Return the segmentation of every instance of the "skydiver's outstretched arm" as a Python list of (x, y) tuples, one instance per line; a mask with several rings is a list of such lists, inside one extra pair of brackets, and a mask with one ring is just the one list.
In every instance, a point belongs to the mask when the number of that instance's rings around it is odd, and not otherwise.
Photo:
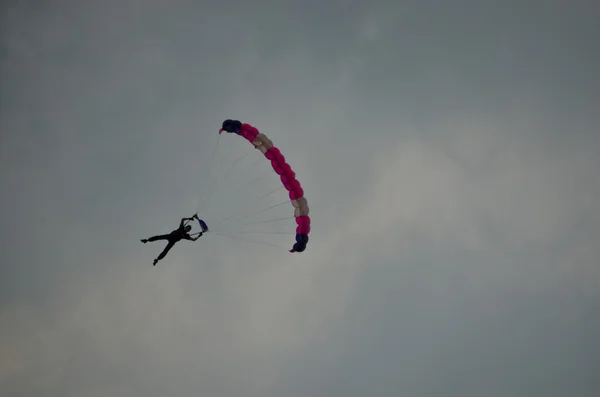
[(187, 221), (191, 221), (195, 218), (192, 217), (190, 218), (181, 218), (180, 226), (183, 226), (184, 225), (184, 221), (189, 220)]

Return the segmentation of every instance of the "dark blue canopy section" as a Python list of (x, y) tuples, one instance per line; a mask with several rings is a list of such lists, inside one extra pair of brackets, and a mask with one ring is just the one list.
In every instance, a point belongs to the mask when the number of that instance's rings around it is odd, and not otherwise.
[(199, 220), (200, 227), (201, 227), (203, 232), (207, 232), (208, 230), (207, 224), (202, 220)]
[(240, 129), (241, 129), (242, 123), (238, 120), (226, 119), (228, 120), (223, 121), (221, 131), (226, 131), (230, 133), (239, 133)]

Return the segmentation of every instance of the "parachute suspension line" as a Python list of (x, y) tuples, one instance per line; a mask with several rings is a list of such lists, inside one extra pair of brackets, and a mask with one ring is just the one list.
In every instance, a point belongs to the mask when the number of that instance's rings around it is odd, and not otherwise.
[[(260, 162), (265, 160), (260, 156), (256, 156), (256, 157), (251, 164), (246, 167), (246, 171), (251, 172)], [(247, 183), (249, 185), (253, 184), (253, 182), (258, 178), (256, 178)], [(263, 175), (268, 175), (272, 173), (272, 170), (267, 170), (271, 172), (265, 172), (265, 174)], [(246, 185), (241, 185), (241, 186), (237, 188), (234, 192), (241, 188), (245, 186)], [(249, 154), (251, 150), (250, 149)]]
[(231, 171), (236, 168), (236, 166), (250, 153), (249, 151), (235, 159), (234, 161), (227, 170), (226, 173), (222, 179), (221, 179), (217, 182), (217, 186), (212, 191), (209, 197), (213, 196), (215, 192), (222, 190), (229, 185), (223, 185), (224, 182), (229, 180), (228, 179), (231, 174)]
[(262, 213), (274, 208), (276, 208), (289, 203), (290, 201), (289, 199), (285, 201), (278, 204), (273, 205), (265, 208), (255, 213), (259, 214), (257, 213)]
[(214, 196), (215, 192), (222, 186), (222, 182), (228, 178), (232, 171), (238, 163), (250, 153), (248, 150), (246, 153), (237, 157), (229, 166), (223, 178), (217, 178), (216, 182), (215, 187), (210, 189), (208, 195), (202, 203), (198, 207), (196, 212), (198, 213), (203, 206), (208, 205), (210, 199)]
[[(225, 177), (221, 174), (214, 189), (211, 188), (208, 199), (216, 195), (219, 197), (224, 194), (230, 197), (234, 196), (245, 184), (240, 184), (232, 189), (232, 192), (227, 193), (227, 188), (233, 183), (230, 179), (227, 184), (223, 184), (224, 180), (230, 176), (235, 166), (239, 164), (240, 171), (235, 173), (240, 175), (239, 179), (246, 181), (253, 176), (253, 169), (262, 159), (261, 157), (257, 157), (249, 166), (242, 162), (253, 150), (245, 147), (245, 151), (235, 159), (233, 161), (225, 173)], [(210, 211), (214, 212), (209, 216), (218, 219), (220, 214), (219, 207), (215, 208), (211, 206)], [(234, 140), (229, 140), (229, 149), (231, 152)], [(208, 208), (202, 208), (202, 210), (208, 211)], [(224, 215), (229, 213), (232, 211), (227, 211)], [(214, 211), (218, 212), (215, 215)], [(225, 165), (229, 163), (228, 161)]]
[[(240, 190), (256, 184), (267, 177), (272, 177), (273, 171), (272, 169), (265, 170), (261, 175), (255, 176), (256, 173), (255, 168), (258, 164), (264, 161), (263, 155), (257, 157), (249, 164), (243, 166), (243, 177), (239, 178), (245, 180), (251, 179), (249, 181), (239, 184), (236, 188), (235, 186), (229, 194), (231, 196), (236, 196)], [(251, 152), (255, 152), (257, 148), (247, 148), (241, 158), (236, 159), (237, 162), (247, 157)], [(228, 218), (234, 215), (228, 210), (223, 216), (229, 214)], [(270, 194), (285, 188), (282, 186), (275, 191), (268, 194)], [(229, 140), (229, 145), (233, 146), (233, 140)], [(267, 194), (256, 200), (259, 200), (269, 195)], [(229, 187), (232, 183), (228, 183), (225, 187)], [(224, 190), (220, 188), (221, 192)], [(216, 223), (218, 225), (220, 221)]]
[[(213, 179), (213, 175), (212, 174), (214, 161), (219, 144), (222, 135), (218, 135), (217, 140), (213, 149), (209, 164), (209, 172), (208, 172), (210, 180), (209, 183), (211, 183)], [(201, 188), (201, 192), (196, 211), (197, 214), (199, 212), (201, 208), (203, 203), (202, 199), (204, 195), (202, 193), (203, 190)]]
[(267, 246), (277, 249), (277, 251), (281, 250), (285, 250), (285, 248), (281, 246), (264, 242), (261, 242), (248, 239), (242, 237), (234, 236), (224, 233), (218, 231), (214, 231), (213, 234), (230, 238), (255, 244)]
[[(245, 208), (245, 210), (248, 210), (248, 207), (263, 199), (270, 195), (275, 193), (283, 188), (283, 185), (272, 191), (268, 193), (267, 193), (260, 197), (254, 200), (253, 201), (250, 205)], [(241, 211), (235, 212), (224, 218), (219, 221), (218, 221), (217, 225), (218, 225), (223, 222), (230, 219), (235, 216), (240, 214), (244, 209)]]
[[(236, 189), (231, 193), (235, 193), (242, 188), (246, 188), (249, 186), (254, 185), (263, 179), (269, 176), (270, 178), (272, 175), (272, 170), (266, 170), (263, 174), (256, 177), (244, 184), (242, 184)], [(262, 157), (258, 157), (252, 164), (247, 167), (247, 170), (250, 170), (254, 167), (261, 161), (263, 161)]]
[(262, 234), (281, 235), (294, 235), (297, 233), (291, 232), (277, 232), (252, 230), (243, 230), (239, 231), (235, 231), (235, 234)]
[[(213, 153), (211, 160), (209, 172), (210, 180), (202, 191), (207, 191), (199, 202), (195, 213), (206, 210), (208, 204), (210, 199), (213, 195), (216, 188), (218, 186), (221, 179), (221, 174), (217, 170), (215, 173), (215, 158), (218, 151), (217, 148), (221, 139), (221, 135), (219, 135), (217, 140), (217, 144)], [(227, 161), (223, 166), (219, 165), (216, 170), (221, 169), (225, 166), (231, 162)], [(223, 146), (227, 143), (222, 143), (223, 150), (228, 150)], [(229, 144), (230, 148), (232, 145), (231, 140)]]
[[(250, 204), (245, 204), (245, 207), (240, 211), (235, 212), (231, 213), (232, 212), (227, 212), (222, 215), (230, 214), (216, 223), (217, 225), (225, 221), (238, 214), (243, 213), (247, 213), (244, 211), (253, 205), (258, 201), (272, 194), (284, 189), (284, 186), (279, 186), (278, 188), (262, 196), (251, 201)], [(236, 195), (241, 188), (246, 188), (252, 185), (256, 184), (260, 181), (268, 177), (272, 176), (272, 170), (268, 170), (262, 175), (257, 177), (245, 184), (240, 186), (231, 193), (232, 195)]]
[(296, 219), (292, 216), (287, 216), (289, 217), (281, 217), (267, 220), (250, 222), (243, 222), (240, 224), (245, 225), (252, 225), (266, 223), (270, 223), (283, 220), (289, 220)]
[[(283, 206), (284, 205), (289, 204), (289, 200), (276, 204), (270, 206), (262, 209), (256, 212), (252, 212), (248, 214), (234, 218), (230, 219), (236, 221), (237, 220), (247, 218), (260, 213), (266, 212), (272, 209)], [(234, 225), (231, 225), (227, 226), (228, 231), (230, 227), (235, 227), (235, 225)], [(218, 224), (221, 225), (223, 224)], [(291, 233), (294, 234), (296, 233)]]
[[(252, 211), (251, 206), (257, 202), (285, 188), (284, 186), (280, 186), (273, 190), (254, 200), (249, 206), (245, 208), (246, 211), (242, 210), (242, 211), (235, 212), (219, 221), (216, 224), (217, 227), (221, 225), (226, 221), (231, 220), (242, 219), (252, 214), (253, 213), (247, 214)], [(275, 206), (279, 206), (284, 204), (278, 204)], [(289, 202), (289, 200), (286, 200), (285, 203)], [(263, 212), (262, 211), (256, 212), (258, 213)]]

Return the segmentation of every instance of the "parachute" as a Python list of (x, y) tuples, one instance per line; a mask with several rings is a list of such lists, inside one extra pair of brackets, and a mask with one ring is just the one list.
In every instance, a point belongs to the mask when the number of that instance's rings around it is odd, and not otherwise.
[[(247, 140), (269, 160), (274, 171), (278, 174), (283, 185), (288, 192), (290, 202), (294, 209), (294, 216), (296, 223), (295, 242), (289, 252), (304, 252), (308, 244), (311, 225), (311, 220), (309, 216), (309, 207), (302, 187), (290, 165), (286, 161), (284, 156), (268, 137), (253, 126), (247, 123), (243, 123), (238, 120), (226, 119), (222, 124), (219, 133), (225, 132), (239, 135)], [(200, 226), (204, 231), (208, 230), (205, 223), (201, 221)]]

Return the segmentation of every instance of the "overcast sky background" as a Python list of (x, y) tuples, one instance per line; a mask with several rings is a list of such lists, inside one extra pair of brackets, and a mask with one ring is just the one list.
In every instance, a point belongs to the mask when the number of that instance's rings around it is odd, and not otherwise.
[[(0, 209), (0, 394), (4, 396), (199, 396), (224, 397), (503, 396), (590, 397), (600, 395), (600, 199), (600, 50), (600, 7), (596, 1), (242, 1), (141, 1), (125, 0), (37, 2), (12, 0), (1, 2), (0, 115)], [(163, 244), (142, 245), (139, 238), (169, 231), (194, 210), (207, 175), (204, 165), (222, 121), (233, 117), (252, 124), (276, 141), (303, 184), (314, 224), (307, 252), (295, 255), (206, 236), (195, 244), (181, 242), (156, 268), (151, 263)]]

